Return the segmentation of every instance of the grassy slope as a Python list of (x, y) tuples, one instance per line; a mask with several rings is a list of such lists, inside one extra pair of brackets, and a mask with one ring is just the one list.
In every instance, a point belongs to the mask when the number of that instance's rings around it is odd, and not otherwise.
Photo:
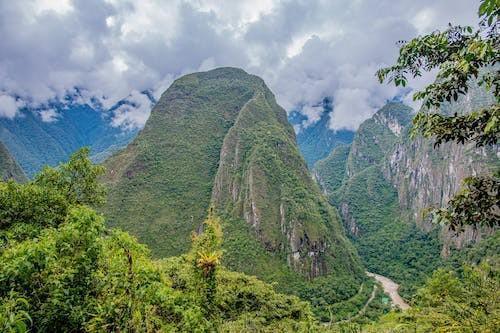
[(184, 76), (175, 82), (163, 95), (155, 107), (145, 127), (134, 141), (123, 151), (110, 158), (106, 163), (108, 169), (107, 178), (110, 188), (106, 212), (109, 217), (109, 225), (118, 226), (131, 232), (143, 242), (150, 246), (155, 256), (170, 256), (185, 252), (189, 244), (190, 234), (197, 229), (205, 216), (210, 203), (213, 179), (217, 170), (220, 150), (224, 136), (233, 123), (240, 109), (252, 97), (254, 87), (235, 73), (219, 77), (220, 73), (209, 72)]
[(15, 181), (22, 182), (26, 181), (27, 179), (23, 171), (10, 154), (7, 148), (1, 141), (0, 144), (0, 180), (14, 179)]

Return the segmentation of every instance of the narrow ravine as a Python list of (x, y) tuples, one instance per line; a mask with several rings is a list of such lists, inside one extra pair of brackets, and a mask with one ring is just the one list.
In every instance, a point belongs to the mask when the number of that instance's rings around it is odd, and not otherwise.
[(382, 284), (385, 293), (390, 297), (393, 304), (404, 310), (408, 309), (410, 307), (398, 293), (399, 284), (384, 276), (375, 273), (365, 272), (370, 277), (372, 277)]

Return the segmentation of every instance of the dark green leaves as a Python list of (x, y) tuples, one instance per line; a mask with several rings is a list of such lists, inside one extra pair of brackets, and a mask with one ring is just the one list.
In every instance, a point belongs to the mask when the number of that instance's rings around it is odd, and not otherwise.
[(500, 202), (500, 175), (497, 171), (497, 174), (492, 176), (479, 176), (466, 178), (463, 183), (463, 187), (457, 195), (450, 200), (447, 207), (434, 212), (436, 221), (448, 225), (450, 229), (457, 232), (462, 231), (465, 225), (483, 226), (492, 228), (498, 225), (500, 218), (500, 209), (498, 205)]

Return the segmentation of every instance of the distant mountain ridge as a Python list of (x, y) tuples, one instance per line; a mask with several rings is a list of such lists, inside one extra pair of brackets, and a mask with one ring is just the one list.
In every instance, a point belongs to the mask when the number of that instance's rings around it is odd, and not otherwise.
[[(65, 100), (51, 103), (42, 109), (34, 109), (24, 108), (20, 110), (18, 115), (12, 119), (0, 118), (0, 139), (8, 148), (28, 177), (31, 177), (45, 165), (55, 165), (66, 160), (74, 151), (83, 146), (90, 146), (92, 155), (96, 155), (96, 161), (102, 161), (114, 151), (127, 145), (137, 134), (138, 129), (126, 130), (111, 125), (114, 110), (125, 103), (131, 103), (126, 100), (121, 101), (109, 110), (105, 111), (98, 105), (81, 104), (76, 97), (69, 97)], [(40, 114), (48, 110), (52, 112), (53, 119), (43, 119)]]
[(329, 125), (331, 113), (334, 112), (331, 98), (324, 98), (322, 102), (314, 107), (322, 107), (322, 111), (319, 119), (311, 124), (305, 125), (307, 122), (307, 117), (298, 110), (295, 110), (290, 113), (288, 118), (290, 123), (293, 125), (297, 133), (297, 142), (310, 170), (314, 165), (317, 161), (327, 157), (330, 152), (338, 145), (351, 143), (354, 137), (354, 131), (344, 129), (336, 130), (331, 129)]

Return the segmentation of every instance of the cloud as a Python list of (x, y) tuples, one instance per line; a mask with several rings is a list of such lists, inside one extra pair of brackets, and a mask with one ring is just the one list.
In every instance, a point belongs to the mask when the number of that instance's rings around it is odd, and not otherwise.
[(152, 102), (147, 95), (134, 90), (124, 101), (126, 102), (113, 110), (113, 115), (111, 125), (117, 127), (128, 129), (139, 128), (143, 127), (150, 114), (152, 106)]
[(59, 116), (59, 113), (54, 109), (43, 109), (45, 110), (41, 110), (39, 113), (43, 122), (53, 122), (57, 120)]
[(18, 109), (22, 107), (23, 105), (14, 98), (8, 95), (4, 95), (0, 94), (0, 116), (3, 117), (11, 119), (15, 117), (18, 113)]
[[(95, 98), (108, 108), (125, 97), (149, 89), (157, 98), (174, 79), (189, 72), (223, 66), (237, 66), (264, 78), (283, 106), (289, 111), (297, 105), (314, 105), (327, 96), (334, 97), (334, 110), (331, 121), (332, 128), (354, 128), (389, 98), (402, 92), (393, 87), (378, 84), (374, 76), (375, 69), (393, 62), (397, 54), (396, 41), (445, 27), (447, 23), (472, 24), (476, 22), (477, 3), (466, 0), (377, 1), (357, 0), (316, 1), (294, 0), (286, 1), (256, 0), (223, 2), (212, 0), (19, 0), (0, 2), (0, 91), (17, 101), (36, 106), (77, 91), (84, 92), (82, 102)], [(114, 123), (126, 126), (142, 126), (150, 111), (142, 100), (135, 111), (131, 105), (117, 113)], [(9, 112), (1, 111), (0, 116), (15, 116), (10, 102)], [(318, 116), (307, 108), (313, 122)], [(351, 104), (350, 113), (345, 112), (349, 100)]]

